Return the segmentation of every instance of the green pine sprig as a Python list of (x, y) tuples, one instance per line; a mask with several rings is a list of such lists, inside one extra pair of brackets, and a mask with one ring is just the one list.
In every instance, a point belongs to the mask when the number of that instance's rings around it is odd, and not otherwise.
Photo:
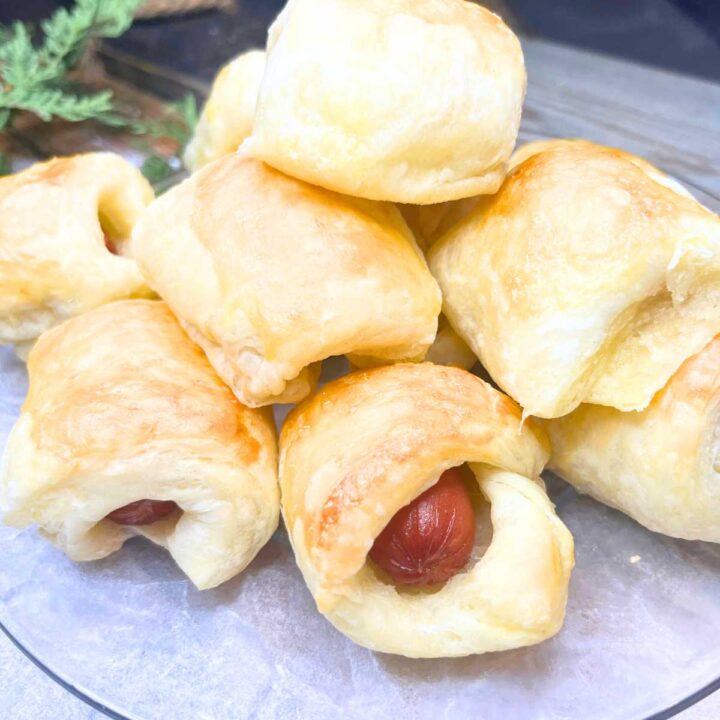
[(168, 138), (174, 140), (182, 148), (189, 142), (198, 120), (198, 110), (195, 96), (189, 93), (179, 102), (167, 103), (165, 115), (159, 119), (136, 121), (135, 126), (130, 122), (129, 129), (139, 134), (144, 134), (156, 138)]
[[(42, 37), (37, 43), (29, 25), (18, 21), (9, 26), (0, 24), (0, 130), (11, 130), (15, 119), (21, 112), (29, 112), (46, 121), (56, 118), (71, 122), (93, 120), (111, 127), (122, 128), (139, 135), (174, 139), (181, 149), (189, 140), (197, 121), (197, 109), (194, 97), (189, 95), (179, 103), (170, 105), (162, 119), (144, 120), (129, 116), (117, 107), (111, 90), (96, 91), (69, 81), (69, 75), (78, 65), (92, 39), (118, 37), (131, 26), (136, 9), (142, 0), (77, 0), (71, 9), (61, 8), (41, 24)], [(150, 179), (164, 180), (173, 170), (163, 158), (152, 156), (146, 163)], [(8, 165), (0, 159), (0, 170)]]
[(71, 9), (61, 8), (41, 24), (44, 40), (36, 47), (28, 25), (18, 22), (8, 27), (1, 26), (0, 35), (0, 129), (8, 126), (18, 111), (28, 111), (45, 120), (57, 117), (73, 122), (89, 119), (100, 119), (113, 112), (112, 93), (108, 91), (91, 92), (80, 94), (68, 91), (65, 87), (68, 73), (77, 65), (90, 41), (95, 38), (117, 37), (127, 30), (133, 21), (134, 12), (141, 0), (78, 0)]

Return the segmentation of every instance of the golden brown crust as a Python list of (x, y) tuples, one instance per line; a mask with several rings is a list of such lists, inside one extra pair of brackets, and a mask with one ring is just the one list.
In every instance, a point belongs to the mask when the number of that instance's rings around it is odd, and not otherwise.
[(441, 301), (439, 290), (396, 207), (342, 196), (294, 180), (250, 158), (233, 154), (211, 164), (154, 203), (134, 233), (133, 250), (151, 285), (165, 298), (195, 341), (202, 346), (216, 370), (246, 405), (296, 401), (307, 395), (316, 380), (320, 361), (332, 355), (352, 354), (360, 360), (378, 363), (422, 358), (434, 338)]
[(421, 204), (437, 203), (496, 191), (503, 178), (517, 135), (526, 83), (524, 63), (519, 41), (502, 20), (484, 8), (463, 0), (364, 0), (291, 0), (271, 29), (268, 46), (268, 64), (261, 88), (253, 133), (244, 146), (248, 152), (291, 175), (339, 192), (370, 199)]
[(430, 250), (429, 263), (444, 292), (444, 310), (454, 328), (480, 358), (494, 379), (531, 414), (543, 417), (562, 416), (585, 401), (630, 410), (642, 410), (688, 356), (700, 350), (720, 329), (720, 220), (646, 162), (621, 151), (578, 141), (549, 141), (518, 152), (526, 159), (515, 166), (498, 194), (482, 202)]
[(188, 145), (184, 155), (184, 164), (192, 172), (225, 155), (236, 151), (242, 142), (251, 134), (254, 120), (258, 92), (265, 68), (265, 51), (251, 50), (240, 55), (221, 68), (213, 82), (210, 94), (203, 108), (191, 141)]
[[(127, 297), (146, 297), (152, 295), (134, 262), (126, 256), (125, 242), (140, 214), (153, 198), (152, 189), (139, 172), (122, 158), (110, 153), (89, 153), (37, 163), (26, 170), (0, 179), (0, 289), (0, 343), (30, 344), (44, 331), (67, 318), (102, 304)], [(104, 233), (109, 235), (119, 254), (112, 254), (105, 245)]]
[[(565, 148), (593, 153), (597, 145), (589, 141), (581, 139), (551, 139), (530, 142), (523, 145), (514, 152), (509, 163), (509, 169), (513, 170), (532, 156), (545, 152)], [(669, 188), (682, 196), (695, 200), (689, 192), (682, 184), (665, 174), (646, 160), (618, 148), (605, 148), (611, 151), (616, 157), (620, 157), (635, 165), (656, 182)]]
[[(275, 430), (270, 413), (243, 407), (214, 373), (201, 350), (189, 340), (164, 302), (135, 300), (110, 304), (71, 320), (42, 336), (29, 356), (30, 390), (8, 445), (1, 485), (5, 521), (20, 526), (33, 523), (75, 560), (101, 558), (115, 550), (132, 534), (144, 533), (168, 548), (184, 571), (201, 588), (219, 584), (243, 569), (274, 531), (278, 518)], [(185, 512), (175, 525), (123, 528), (103, 519), (109, 512), (141, 499), (174, 500)]]
[[(556, 632), (562, 619), (567, 582), (572, 562), (572, 540), (536, 481), (547, 458), (547, 442), (531, 421), (521, 424), (521, 410), (514, 402), (465, 370), (425, 364), (405, 364), (352, 373), (328, 385), (292, 412), (281, 433), (280, 479), (284, 518), (301, 569), (319, 607), (338, 627), (360, 643), (376, 649), (414, 656), (460, 655), (535, 642)], [(428, 639), (419, 625), (413, 641), (414, 618), (399, 609), (409, 600), (376, 578), (365, 561), (371, 545), (394, 514), (437, 481), (442, 471), (469, 461), (483, 492), (492, 493), (495, 481), (504, 488), (499, 492), (511, 506), (517, 501), (549, 536), (548, 547), (554, 560), (547, 565), (547, 556), (541, 553), (535, 581), (541, 586), (526, 589), (544, 598), (542, 611), (524, 618), (522, 630), (506, 635), (485, 618), (480, 629), (469, 627), (467, 637), (455, 642), (453, 620), (444, 617), (434, 623), (435, 640)], [(475, 567), (452, 580), (442, 591), (448, 604), (443, 613), (451, 613), (463, 602), (464, 584), (477, 582)], [(373, 613), (384, 608), (400, 616), (385, 615), (385, 626), (401, 627), (394, 639), (377, 630)], [(417, 595), (418, 613), (427, 613), (426, 601)], [(500, 545), (490, 547), (489, 556), (502, 555)], [(546, 600), (554, 609), (547, 613)]]
[(628, 413), (593, 405), (583, 405), (566, 417), (544, 423), (553, 443), (552, 468), (580, 490), (625, 512), (650, 529), (680, 538), (720, 542), (720, 432), (720, 335), (699, 353), (688, 359), (642, 413)]

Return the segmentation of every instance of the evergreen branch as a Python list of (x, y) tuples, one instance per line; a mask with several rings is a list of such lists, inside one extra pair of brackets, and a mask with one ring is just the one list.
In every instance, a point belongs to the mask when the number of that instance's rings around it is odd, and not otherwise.
[(199, 115), (196, 98), (192, 93), (188, 93), (182, 100), (170, 105), (170, 108), (174, 109), (182, 119), (187, 132), (184, 144), (188, 142), (194, 131), (198, 121)]
[(29, 30), (23, 23), (17, 22), (6, 30), (6, 38), (0, 47), (0, 69), (4, 87), (33, 86), (37, 81), (36, 79), (40, 73), (40, 64), (38, 54), (33, 46)]
[(14, 89), (0, 94), (0, 109), (9, 112), (13, 110), (26, 110), (46, 121), (56, 117), (75, 122), (95, 118), (101, 115), (112, 111), (112, 92), (107, 90), (81, 96), (67, 93), (55, 88), (36, 88), (31, 92)]
[[(116, 107), (112, 90), (95, 91), (71, 80), (69, 74), (78, 64), (91, 41), (96, 38), (118, 37), (132, 25), (135, 10), (142, 0), (76, 0), (71, 9), (61, 8), (41, 24), (42, 39), (34, 43), (34, 32), (29, 25), (17, 21), (9, 26), (0, 25), (0, 129), (14, 137), (13, 122), (20, 112), (30, 112), (46, 122), (56, 117), (71, 122), (91, 120), (140, 135), (174, 140), (181, 151), (193, 133), (198, 114), (194, 96), (189, 95), (180, 102), (168, 105), (166, 114), (159, 119), (145, 120), (132, 117)], [(150, 154), (142, 168), (154, 184), (166, 182), (174, 173), (172, 161), (158, 156), (149, 142), (145, 145)], [(0, 155), (0, 172), (9, 168)]]
[(134, 13), (141, 0), (76, 0), (75, 6), (69, 10), (61, 8), (50, 18), (42, 23), (41, 27), (45, 35), (45, 41), (38, 52), (49, 80), (61, 72), (66, 72), (75, 65), (85, 50), (90, 39), (116, 37), (125, 32), (132, 24)]
[(173, 170), (167, 160), (158, 156), (154, 155), (145, 159), (141, 168), (141, 171), (148, 181), (155, 187), (156, 187), (171, 176), (173, 174)]
[(157, 120), (141, 121), (137, 122), (135, 132), (139, 134), (146, 134), (155, 138), (169, 138), (176, 141), (180, 147), (184, 147), (189, 141), (193, 134), (198, 117), (197, 103), (193, 94), (189, 93), (181, 100), (167, 105), (167, 111), (164, 117)]

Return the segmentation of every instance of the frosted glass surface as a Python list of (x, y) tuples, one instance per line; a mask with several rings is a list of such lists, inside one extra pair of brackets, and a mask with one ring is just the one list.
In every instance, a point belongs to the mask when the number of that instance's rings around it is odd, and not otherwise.
[[(505, 653), (451, 660), (411, 660), (360, 649), (330, 626), (317, 611), (295, 565), (284, 531), (279, 531), (243, 574), (213, 591), (195, 591), (164, 551), (138, 538), (106, 560), (88, 564), (74, 564), (31, 529), (20, 531), (0, 526), (0, 623), (34, 658), (81, 693), (132, 720), (234, 720), (296, 717), (331, 718), (479, 718), (490, 720), (633, 720), (650, 717), (701, 689), (720, 674), (720, 546), (672, 540), (649, 532), (622, 516), (552, 480), (549, 485), (561, 515), (576, 537), (577, 565), (573, 575), (566, 624), (559, 636), (539, 646)], [(0, 350), (0, 441), (3, 445), (27, 389), (24, 367), (6, 350)], [(342, 368), (330, 364), (331, 375)]]

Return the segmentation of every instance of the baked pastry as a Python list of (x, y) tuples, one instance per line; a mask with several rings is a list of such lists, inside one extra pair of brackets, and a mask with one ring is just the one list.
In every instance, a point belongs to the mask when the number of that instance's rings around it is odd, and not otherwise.
[[(573, 537), (555, 513), (539, 478), (548, 454), (546, 439), (531, 421), (521, 423), (521, 410), (513, 401), (467, 371), (424, 363), (395, 365), (353, 373), (326, 386), (289, 415), (280, 436), (280, 477), (283, 514), (298, 564), (319, 609), (333, 625), (356, 642), (374, 650), (416, 657), (460, 656), (534, 644), (554, 635), (562, 625), (573, 558)], [(484, 555), (472, 536), (472, 515), (489, 502), (493, 537)]]
[(265, 68), (265, 52), (258, 50), (253, 50), (242, 54), (225, 65), (219, 72), (214, 80), (211, 91), (200, 116), (192, 139), (186, 149), (184, 156), (184, 164), (192, 172), (224, 155), (234, 152), (252, 131), (258, 92)]
[(462, 0), (290, 0), (269, 31), (267, 69), (261, 86), (254, 129), (245, 146), (248, 152), (290, 175), (339, 192), (370, 199), (419, 204), (437, 203), (496, 191), (502, 180), (517, 136), (527, 79), (520, 42), (501, 19), (482, 7)]
[[(563, 146), (580, 151), (584, 149), (591, 153), (595, 147), (603, 147), (582, 139), (550, 139), (529, 142), (516, 149), (509, 162), (509, 169), (512, 170), (534, 155)], [(695, 199), (689, 191), (678, 181), (664, 173), (644, 159), (617, 148), (611, 148), (617, 155), (634, 164), (641, 169), (656, 182), (690, 199)]]
[(720, 329), (720, 220), (646, 162), (621, 151), (584, 142), (553, 141), (515, 166), (497, 195), (483, 201), (429, 250), (428, 262), (443, 291), (444, 311), (456, 331), (472, 348), (495, 381), (524, 407), (527, 414), (550, 418), (566, 415), (584, 401), (628, 411), (644, 409), (687, 357), (699, 352)]
[[(431, 205), (398, 205), (400, 210), (421, 249), (425, 254), (442, 233), (477, 205), (479, 198), (474, 197), (460, 200)], [(455, 331), (445, 317), (441, 313), (436, 337), (424, 360), (437, 364), (454, 366), (469, 369), (473, 367), (477, 361), (474, 353)]]
[(652, 530), (683, 539), (720, 542), (720, 506), (717, 501), (719, 488), (717, 460), (720, 440), (717, 430), (720, 425), (720, 335), (698, 354), (688, 359), (643, 412), (624, 412), (596, 405), (582, 405), (568, 416), (544, 422), (552, 441), (552, 468), (580, 491), (624, 512)]
[(108, 302), (129, 297), (144, 297), (152, 294), (134, 262), (126, 256), (126, 241), (140, 214), (153, 198), (152, 189), (140, 172), (119, 156), (109, 153), (90, 153), (38, 163), (19, 173), (0, 178), (0, 293), (0, 344), (15, 344), (22, 356), (41, 333), (67, 318)]
[(476, 364), (477, 360), (474, 353), (452, 328), (444, 315), (440, 315), (438, 322), (438, 329), (437, 334), (425, 357), (426, 361), (436, 364), (453, 366), (469, 370)]
[(216, 161), (158, 199), (143, 217), (134, 234), (133, 252), (150, 283), (170, 305), (192, 338), (202, 346), (216, 370), (245, 405), (258, 406), (278, 402), (295, 402), (308, 395), (317, 380), (321, 359), (346, 353), (357, 366), (422, 358), (435, 337), (441, 302), (440, 291), (396, 206), (340, 196), (284, 175), (254, 159), (235, 154)]
[(430, 205), (414, 205), (400, 204), (399, 208), (422, 250), (426, 253), (433, 244), (455, 224), (473, 210), (483, 196), (476, 196), (468, 198)]
[(199, 589), (210, 588), (234, 576), (248, 564), (277, 527), (279, 513), (276, 438), (270, 413), (241, 406), (212, 370), (201, 350), (188, 339), (165, 304), (159, 301), (130, 300), (107, 305), (70, 320), (40, 337), (28, 359), (30, 391), (9, 440), (0, 479), (0, 495), (5, 523), (18, 527), (37, 524), (42, 534), (76, 561), (87, 561), (105, 557), (120, 548), (129, 537), (140, 534), (167, 548), (176, 562)]

